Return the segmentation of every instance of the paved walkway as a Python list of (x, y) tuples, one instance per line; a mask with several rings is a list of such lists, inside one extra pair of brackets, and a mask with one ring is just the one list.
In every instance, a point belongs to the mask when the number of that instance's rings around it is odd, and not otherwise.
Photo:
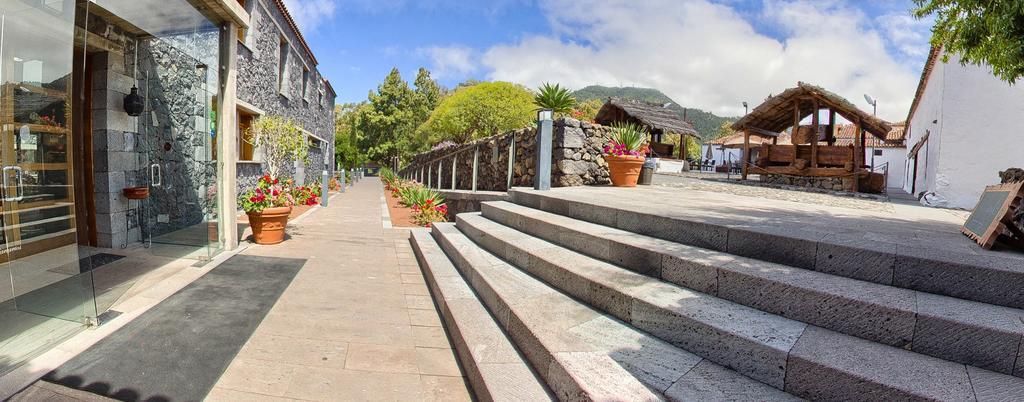
[(242, 254), (304, 258), (308, 261), (209, 394), (208, 400), (238, 401), (273, 400), (471, 400), (466, 384), (408, 241), (408, 230), (383, 228), (381, 222), (382, 187), (378, 178), (366, 178), (345, 193), (332, 199), (328, 208), (319, 210), (297, 223), (289, 231), (293, 237), (281, 245), (252, 247)]

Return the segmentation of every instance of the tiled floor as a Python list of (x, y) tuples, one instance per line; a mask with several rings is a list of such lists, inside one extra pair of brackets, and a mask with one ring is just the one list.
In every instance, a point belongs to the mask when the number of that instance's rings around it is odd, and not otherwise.
[(347, 192), (333, 199), (329, 208), (318, 211), (289, 229), (293, 237), (282, 245), (250, 248), (243, 254), (308, 258), (307, 263), (218, 382), (207, 399), (225, 401), (252, 400), (431, 400), (458, 401), (471, 399), (467, 386), (413, 254), (406, 230), (381, 228), (381, 198), (383, 191), (377, 178), (367, 178)]

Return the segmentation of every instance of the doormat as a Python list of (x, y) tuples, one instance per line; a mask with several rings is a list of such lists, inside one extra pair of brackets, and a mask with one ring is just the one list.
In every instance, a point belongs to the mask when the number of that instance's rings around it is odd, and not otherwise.
[(193, 401), (203, 400), (245, 343), (305, 263), (304, 259), (279, 258), (236, 255), (44, 377), (48, 381), (100, 395), (124, 401), (150, 400)]
[(75, 275), (92, 271), (104, 265), (126, 258), (126, 256), (106, 253), (98, 253), (93, 255), (85, 257), (79, 259), (77, 267), (72, 264), (69, 264), (51, 269), (48, 271), (69, 275)]

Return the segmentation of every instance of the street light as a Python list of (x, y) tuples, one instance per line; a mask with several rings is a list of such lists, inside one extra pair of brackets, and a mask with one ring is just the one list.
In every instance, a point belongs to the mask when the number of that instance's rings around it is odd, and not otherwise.
[(873, 115), (877, 115), (877, 100), (865, 93), (864, 98), (867, 102), (869, 104), (873, 106)]
[(745, 115), (748, 114), (749, 114), (748, 102), (745, 101), (741, 103), (745, 109)]

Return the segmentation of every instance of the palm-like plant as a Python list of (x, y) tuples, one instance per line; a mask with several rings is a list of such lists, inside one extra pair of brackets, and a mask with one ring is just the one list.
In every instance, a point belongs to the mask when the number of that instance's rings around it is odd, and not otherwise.
[(569, 113), (576, 104), (576, 100), (571, 94), (568, 88), (564, 88), (557, 84), (544, 83), (539, 89), (539, 92), (535, 95), (534, 102), (537, 107), (541, 109), (549, 109), (557, 113)]
[(605, 154), (609, 155), (618, 156), (629, 155), (638, 156), (642, 153), (642, 149), (646, 142), (647, 138), (647, 132), (642, 126), (629, 122), (621, 122), (612, 124), (612, 129), (610, 143), (604, 147)]

